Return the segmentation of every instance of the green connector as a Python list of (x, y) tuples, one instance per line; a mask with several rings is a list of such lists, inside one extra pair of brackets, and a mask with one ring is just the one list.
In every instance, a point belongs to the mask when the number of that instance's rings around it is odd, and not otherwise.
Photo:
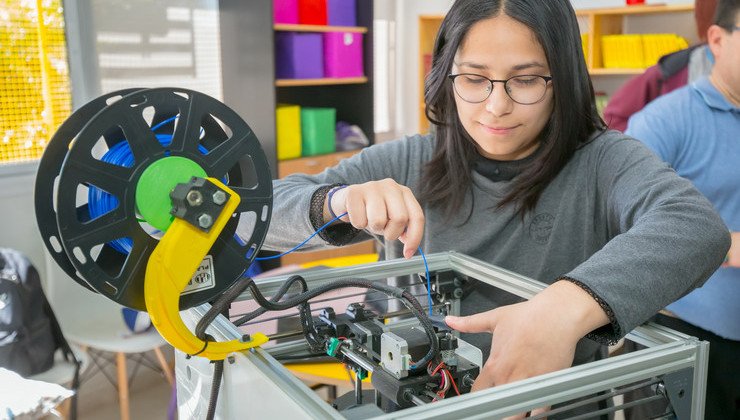
[(335, 357), (338, 348), (341, 343), (342, 342), (338, 339), (336, 338), (332, 338), (331, 337), (329, 346), (327, 350), (327, 354), (330, 356)]

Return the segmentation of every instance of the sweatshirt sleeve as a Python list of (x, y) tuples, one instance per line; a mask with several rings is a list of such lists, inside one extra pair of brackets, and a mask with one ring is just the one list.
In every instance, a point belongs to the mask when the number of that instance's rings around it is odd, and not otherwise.
[[(318, 226), (311, 219), (312, 205), (315, 213), (320, 205), (323, 210), (324, 199), (330, 186), (346, 184), (350, 185), (390, 178), (402, 185), (407, 185), (410, 172), (419, 170), (421, 164), (431, 147), (431, 136), (416, 135), (402, 139), (371, 146), (316, 175), (294, 174), (273, 181), (273, 207), (270, 225), (263, 247), (267, 250), (285, 251), (299, 244), (316, 232)], [(316, 235), (301, 248), (302, 251), (316, 250), (363, 240), (369, 237), (365, 232), (347, 230), (342, 227), (338, 227), (342, 232), (332, 231), (322, 235)]]
[(594, 298), (612, 311), (615, 322), (594, 332), (598, 340), (614, 342), (669, 304), (703, 284), (720, 265), (730, 245), (729, 232), (711, 203), (687, 180), (680, 177), (643, 144), (635, 139), (620, 135), (619, 140), (608, 142), (595, 155), (589, 172), (596, 173), (595, 185), (598, 201), (606, 203), (606, 214), (610, 239), (603, 248), (565, 276), (583, 286)]

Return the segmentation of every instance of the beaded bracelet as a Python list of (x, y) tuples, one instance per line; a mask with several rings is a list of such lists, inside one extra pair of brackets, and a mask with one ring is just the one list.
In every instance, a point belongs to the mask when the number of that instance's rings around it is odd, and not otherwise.
[(340, 190), (344, 188), (348, 187), (348, 185), (341, 185), (330, 190), (327, 196), (328, 204), (328, 208), (330, 213), (333, 218), (337, 218), (337, 216), (334, 212), (332, 208), (331, 201), (334, 194), (335, 193)]

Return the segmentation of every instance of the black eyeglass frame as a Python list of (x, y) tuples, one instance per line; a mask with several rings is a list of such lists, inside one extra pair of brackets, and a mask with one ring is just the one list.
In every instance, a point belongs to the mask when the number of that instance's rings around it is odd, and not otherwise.
[[(532, 105), (538, 103), (545, 97), (547, 90), (547, 84), (554, 78), (551, 76), (545, 76), (529, 74), (517, 75), (504, 80), (490, 79), (479, 74), (471, 73), (460, 73), (458, 74), (450, 74), (447, 76), (453, 83), (453, 89), (460, 98), (466, 102), (471, 103), (480, 103), (484, 102), (489, 98), (493, 91), (493, 83), (499, 82), (504, 84), (504, 90), (509, 98), (516, 103), (523, 105)], [(537, 77), (545, 80), (545, 90), (540, 98), (533, 102), (522, 103), (513, 98), (506, 87), (506, 84), (511, 80), (520, 77)], [(460, 76), (476, 76), (488, 80), (491, 86), (490, 90), (487, 96), (480, 101), (470, 101), (462, 97), (457, 91), (454, 83), (455, 79)]]

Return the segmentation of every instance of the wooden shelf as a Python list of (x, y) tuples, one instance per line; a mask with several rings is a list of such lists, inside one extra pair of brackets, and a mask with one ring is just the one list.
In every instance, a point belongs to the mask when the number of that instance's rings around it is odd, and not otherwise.
[(418, 129), (420, 133), (425, 134), (429, 131), (430, 124), (425, 115), (424, 88), (425, 79), (428, 72), (431, 69), (432, 53), (437, 33), (445, 16), (443, 15), (432, 15), (426, 14), (419, 17), (419, 100)]
[(276, 87), (308, 86), (336, 85), (347, 84), (356, 84), (367, 83), (368, 81), (367, 77), (359, 77), (355, 78), (332, 78), (310, 79), (276, 79)]
[[(294, 79), (278, 78), (274, 68), (266, 87), (273, 91), (276, 104), (291, 104), (306, 108), (332, 108), (336, 110), (336, 121), (343, 121), (359, 127), (366, 135), (370, 144), (375, 143), (374, 120), (374, 91), (372, 73), (374, 58), (373, 38), (375, 0), (354, 0), (356, 21), (346, 22), (344, 26), (290, 24), (276, 24), (272, 19), (272, 1), (254, 0), (234, 2), (252, 4), (265, 5), (270, 12), (253, 17), (255, 21), (265, 22), (271, 37), (288, 33), (319, 35), (349, 33), (355, 38), (361, 38), (362, 52), (362, 71), (351, 73), (354, 77), (336, 78), (322, 77)], [(280, 161), (276, 163), (277, 176), (281, 178), (293, 173), (317, 174), (328, 167), (334, 166), (344, 158), (359, 152), (356, 150)], [(314, 261), (345, 256), (375, 253), (375, 243), (371, 240), (356, 245), (309, 252), (304, 251), (291, 253), (280, 258), (280, 265), (301, 264)], [(268, 107), (264, 110), (270, 114), (271, 131), (265, 137), (274, 139), (272, 151), (277, 150), (276, 111)], [(265, 57), (264, 43), (253, 42), (246, 44), (253, 45), (261, 57)], [(278, 45), (273, 45), (272, 51), (267, 50), (269, 60), (275, 61)], [(244, 66), (249, 76), (253, 63)], [(265, 34), (261, 32), (254, 39), (264, 39)], [(249, 32), (254, 24), (244, 28)], [(244, 60), (236, 60), (242, 65)]]
[(367, 33), (368, 29), (365, 27), (349, 27), (335, 26), (313, 25), (287, 24), (274, 24), (274, 31), (286, 31), (309, 32), (344, 32)]
[(641, 74), (646, 70), (642, 68), (596, 68), (594, 69), (589, 69), (589, 74), (594, 75), (636, 75)]
[(576, 16), (605, 15), (624, 15), (647, 14), (694, 11), (694, 4), (686, 4), (684, 5), (638, 5), (613, 8), (581, 9), (575, 10)]
[(588, 32), (587, 50), (586, 57), (587, 64), (593, 75), (624, 75), (639, 74), (644, 70), (638, 69), (603, 69), (603, 55), (601, 37), (605, 35), (616, 35), (624, 33), (625, 21), (629, 16), (652, 15), (671, 13), (686, 13), (694, 10), (694, 4), (685, 5), (638, 5), (615, 8), (585, 9), (576, 10), (576, 14), (579, 18), (587, 20)]

